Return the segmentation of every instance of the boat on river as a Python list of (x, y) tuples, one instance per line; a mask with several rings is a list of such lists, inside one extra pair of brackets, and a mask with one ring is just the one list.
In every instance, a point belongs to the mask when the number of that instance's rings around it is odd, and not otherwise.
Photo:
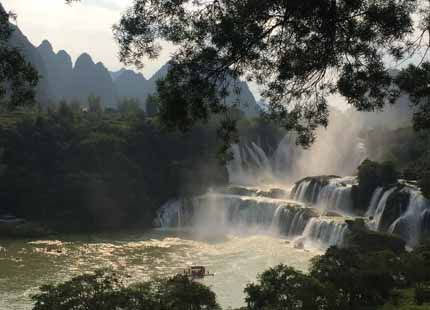
[(201, 279), (209, 276), (213, 276), (216, 274), (210, 273), (208, 272), (204, 266), (192, 266), (187, 269), (184, 270), (184, 274), (188, 276), (189, 278), (194, 279)]

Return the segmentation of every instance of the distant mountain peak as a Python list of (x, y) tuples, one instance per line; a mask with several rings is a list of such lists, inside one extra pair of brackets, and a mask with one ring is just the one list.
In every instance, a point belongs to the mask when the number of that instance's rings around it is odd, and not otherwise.
[(143, 80), (141, 79), (146, 80), (146, 78), (141, 73), (133, 71), (133, 70), (124, 69), (120, 76), (118, 78), (136, 79)]
[(64, 50), (60, 50), (57, 54), (57, 58), (61, 61), (67, 64), (68, 65), (72, 66), (72, 60), (70, 55)]
[(99, 61), (100, 62), (98, 62), (95, 64), (96, 68), (103, 70), (106, 70), (107, 72), (107, 69), (103, 63)]
[(75, 64), (75, 68), (77, 68), (83, 66), (93, 66), (95, 65), (94, 62), (89, 54), (85, 53), (82, 53), (77, 59)]
[(53, 52), (53, 48), (51, 44), (48, 40), (43, 40), (39, 46), (38, 48), (44, 50), (48, 51)]

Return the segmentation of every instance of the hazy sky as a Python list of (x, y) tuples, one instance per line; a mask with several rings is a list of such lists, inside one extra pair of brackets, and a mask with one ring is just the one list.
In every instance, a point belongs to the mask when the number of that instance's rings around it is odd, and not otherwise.
[[(72, 5), (66, 5), (64, 0), (1, 0), (6, 10), (11, 10), (18, 14), (18, 25), (31, 42), (37, 46), (46, 38), (50, 41), (55, 51), (65, 49), (72, 57), (73, 61), (84, 52), (89, 53), (95, 62), (102, 61), (109, 70), (117, 70), (123, 67), (117, 57), (118, 48), (113, 38), (112, 26), (119, 21), (122, 12), (131, 4), (133, 0), (83, 0)], [(147, 61), (142, 73), (148, 78), (165, 63), (169, 58), (172, 48), (166, 47), (158, 61)]]
[[(74, 61), (81, 54), (85, 52), (91, 55), (95, 62), (101, 61), (111, 71), (119, 70), (123, 66), (118, 59), (118, 48), (113, 38), (112, 26), (119, 21), (122, 12), (130, 6), (133, 0), (83, 0), (79, 3), (67, 5), (64, 0), (1, 0), (6, 10), (11, 10), (18, 14), (18, 26), (33, 44), (37, 46), (45, 39), (50, 41), (55, 51), (63, 49), (69, 53)], [(158, 70), (169, 59), (174, 47), (170, 45), (164, 45), (164, 50), (157, 61), (146, 61), (142, 73), (148, 78)], [(255, 83), (248, 83), (257, 100), (260, 99), (258, 88)], [(331, 98), (331, 103), (344, 108), (341, 97)]]

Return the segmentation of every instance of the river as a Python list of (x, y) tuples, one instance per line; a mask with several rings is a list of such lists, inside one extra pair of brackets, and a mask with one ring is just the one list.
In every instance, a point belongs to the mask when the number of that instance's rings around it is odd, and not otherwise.
[(154, 230), (144, 233), (123, 233), (88, 235), (62, 236), (40, 240), (0, 240), (0, 310), (27, 310), (32, 308), (30, 296), (38, 291), (38, 287), (44, 284), (64, 281), (74, 276), (100, 268), (110, 267), (130, 275), (130, 282), (141, 281), (158, 277), (168, 277), (180, 272), (187, 266), (196, 264), (205, 266), (216, 276), (207, 278), (201, 281), (214, 290), (222, 307), (239, 307), (244, 305), (244, 295), (243, 290), (247, 283), (255, 281), (257, 274), (272, 266), (282, 263), (292, 266), (304, 271), (309, 268), (310, 259), (319, 253), (297, 249), (287, 240), (279, 236), (267, 234), (230, 234), (211, 237), (197, 238), (192, 232), (179, 230)]

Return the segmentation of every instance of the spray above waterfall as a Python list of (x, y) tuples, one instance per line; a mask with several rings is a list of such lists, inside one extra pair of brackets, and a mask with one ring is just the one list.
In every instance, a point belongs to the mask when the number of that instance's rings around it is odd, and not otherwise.
[(246, 185), (281, 184), (291, 184), (304, 177), (314, 175), (334, 174), (339, 175), (350, 175), (355, 172), (357, 167), (367, 157), (366, 145), (360, 135), (361, 127), (357, 124), (351, 122), (347, 114), (333, 109), (328, 127), (318, 129), (316, 133), (317, 139), (307, 150), (296, 144), (296, 136), (288, 132), (273, 150), (265, 150), (254, 141), (249, 141), (245, 139), (238, 144), (234, 144), (231, 148), (234, 158), (228, 165), (230, 183)]

